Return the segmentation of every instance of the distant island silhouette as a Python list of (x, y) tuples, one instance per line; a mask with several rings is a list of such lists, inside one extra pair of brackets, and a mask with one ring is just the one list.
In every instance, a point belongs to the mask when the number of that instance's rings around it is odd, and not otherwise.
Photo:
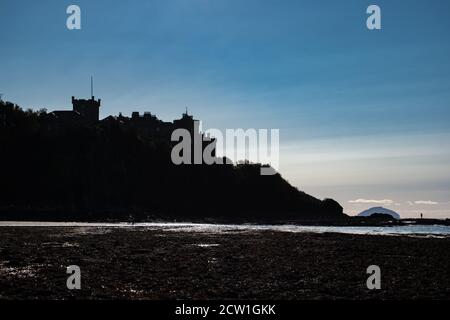
[[(99, 109), (102, 103), (92, 95), (90, 99), (72, 99), (73, 109), (65, 111), (25, 110), (10, 102), (0, 101), (0, 169), (2, 173), (0, 183), (0, 220), (104, 221), (148, 221), (152, 220), (179, 221), (200, 221), (267, 222), (336, 219), (347, 217), (339, 203), (331, 199), (320, 200), (303, 192), (292, 186), (278, 174), (267, 176), (260, 176), (261, 165), (247, 162), (234, 164), (212, 165), (174, 165), (170, 157), (172, 145), (170, 138), (172, 131), (179, 127), (195, 131), (195, 119), (186, 111), (181, 118), (172, 122), (164, 122), (151, 113), (140, 114), (134, 111), (131, 117), (126, 117), (121, 114), (99, 120)], [(205, 137), (205, 145), (215, 142), (213, 138)]]

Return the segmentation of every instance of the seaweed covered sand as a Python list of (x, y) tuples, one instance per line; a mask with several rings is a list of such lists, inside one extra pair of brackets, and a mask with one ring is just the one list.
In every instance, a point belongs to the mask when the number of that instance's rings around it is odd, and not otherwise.
[[(450, 238), (424, 238), (400, 236), (381, 236), (274, 232), (270, 231), (207, 233), (154, 230), (142, 228), (42, 227), (2, 227), (0, 235), (0, 299), (277, 299), (412, 299), (419, 298), (450, 299)], [(82, 290), (68, 290), (66, 286), (66, 267), (70, 265), (77, 265), (81, 268)], [(366, 270), (369, 265), (377, 265), (381, 268), (382, 290), (368, 290), (366, 285), (367, 275)]]

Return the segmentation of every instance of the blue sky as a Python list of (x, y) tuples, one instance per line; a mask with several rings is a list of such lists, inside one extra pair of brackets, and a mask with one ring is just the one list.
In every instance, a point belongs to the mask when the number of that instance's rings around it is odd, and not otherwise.
[[(300, 189), (319, 197), (334, 197), (345, 207), (346, 212), (353, 214), (375, 205), (389, 206), (406, 218), (424, 212), (426, 216), (450, 217), (450, 6), (450, 2), (443, 0), (337, 1), (205, 0), (115, 1), (110, 0), (44, 1), (0, 0), (0, 21), (0, 91), (6, 99), (25, 107), (56, 109), (70, 109), (70, 96), (89, 97), (89, 76), (95, 75), (95, 96), (102, 98), (102, 115), (151, 111), (167, 122), (180, 116), (186, 105), (197, 118), (203, 119), (203, 128), (280, 128), (281, 174)], [(371, 4), (380, 5), (382, 14), (382, 30), (371, 31), (366, 28), (366, 8)], [(82, 30), (69, 31), (66, 27), (66, 7), (74, 3), (81, 7)]]

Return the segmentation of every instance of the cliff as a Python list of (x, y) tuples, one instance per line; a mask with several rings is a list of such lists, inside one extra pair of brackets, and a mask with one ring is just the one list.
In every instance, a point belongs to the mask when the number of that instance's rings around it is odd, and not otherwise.
[(48, 114), (44, 111), (24, 111), (11, 103), (0, 102), (3, 113), (7, 112), (7, 120), (0, 124), (0, 168), (1, 172), (0, 187), (0, 220), (76, 220), (80, 221), (119, 220), (185, 220), (270, 221), (290, 221), (306, 219), (333, 219), (343, 217), (342, 207), (332, 199), (322, 201), (296, 189), (278, 174), (271, 176), (260, 176), (260, 164), (218, 165), (173, 165), (170, 158), (170, 141), (142, 137), (132, 128), (115, 123), (75, 126), (56, 131), (49, 131), (47, 124)]

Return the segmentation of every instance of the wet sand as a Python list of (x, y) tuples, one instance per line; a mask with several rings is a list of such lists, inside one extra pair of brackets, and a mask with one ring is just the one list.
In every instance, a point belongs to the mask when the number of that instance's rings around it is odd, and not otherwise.
[[(450, 238), (422, 238), (402, 236), (376, 236), (335, 234), (295, 233), (264, 231), (216, 233), (205, 233), (153, 230), (141, 228), (37, 227), (0, 227), (0, 299), (273, 299), (277, 300), (292, 299), (450, 299)], [(82, 290), (68, 290), (66, 286), (66, 268), (70, 265), (80, 265), (82, 277)], [(369, 265), (378, 265), (381, 269), (382, 290), (368, 290), (366, 286), (367, 275), (366, 270)]]

